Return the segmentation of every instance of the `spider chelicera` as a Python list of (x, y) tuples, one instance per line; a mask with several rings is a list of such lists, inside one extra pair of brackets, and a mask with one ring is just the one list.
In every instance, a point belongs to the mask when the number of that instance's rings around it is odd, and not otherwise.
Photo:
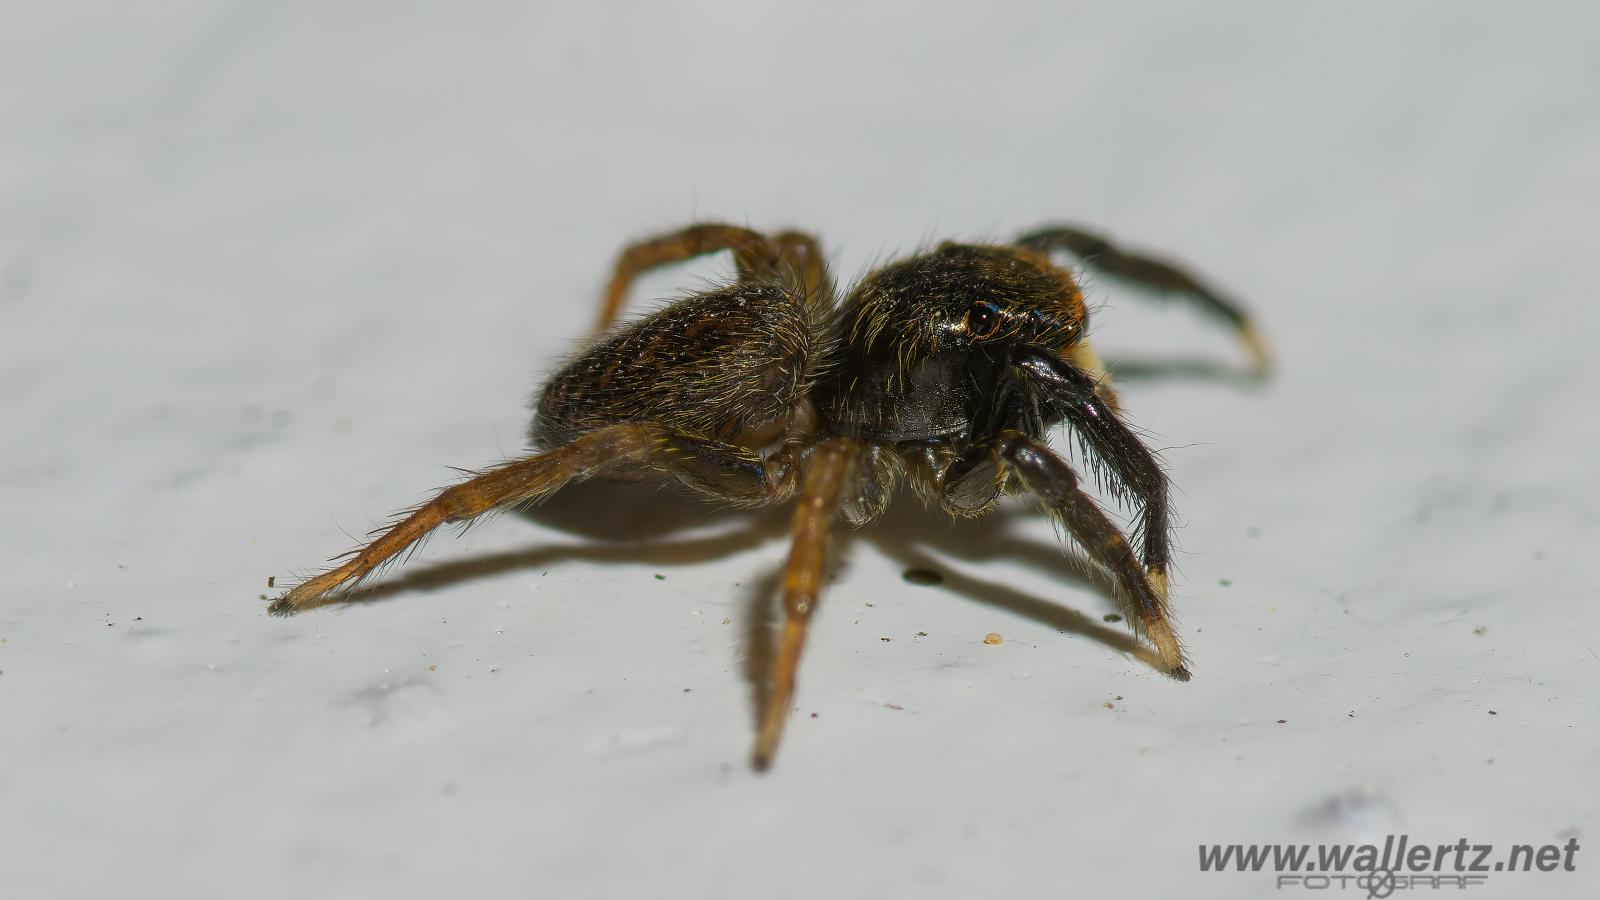
[[(1075, 276), (1051, 257), (1062, 252), (1109, 276), (1194, 303), (1236, 329), (1259, 374), (1269, 365), (1266, 348), (1241, 308), (1180, 268), (1155, 258), (1121, 250), (1093, 233), (1066, 226), (1039, 228), (1008, 244), (947, 243), (877, 269), (839, 298), (817, 239), (793, 230), (770, 235), (727, 224), (706, 222), (636, 243), (622, 251), (607, 289), (594, 340), (548, 379), (536, 401), (530, 455), (482, 470), (399, 517), (337, 567), (295, 585), (272, 603), (273, 613), (291, 614), (337, 599), (439, 526), (470, 521), (493, 510), (540, 501), (570, 482), (587, 478), (671, 480), (714, 502), (752, 508), (798, 499), (782, 588), (785, 617), (753, 757), (757, 769), (770, 765), (793, 700), (797, 666), (823, 582), (828, 536), (836, 518), (863, 527), (883, 513), (901, 482), (952, 516), (973, 517), (992, 511), (1003, 494), (1032, 494), (1081, 551), (1114, 582), (1130, 623), (1149, 641), (1164, 672), (1185, 681), (1190, 673), (1167, 613), (1170, 515), (1167, 479), (1155, 456), (1122, 421), (1112, 383), (1086, 338), (1087, 312)], [(614, 326), (633, 279), (655, 267), (730, 250), (738, 270), (734, 283), (688, 296), (636, 321)], [(1110, 492), (1138, 507), (1131, 538), (1080, 488), (1080, 475), (1045, 442), (1048, 432), (1062, 423), (1076, 433)]]

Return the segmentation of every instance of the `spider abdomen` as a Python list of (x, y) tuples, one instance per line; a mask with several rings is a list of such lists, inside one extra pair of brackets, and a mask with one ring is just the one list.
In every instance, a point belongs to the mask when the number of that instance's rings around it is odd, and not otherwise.
[(729, 439), (786, 419), (807, 394), (819, 362), (819, 336), (801, 297), (778, 283), (726, 287), (679, 300), (639, 320), (621, 326), (567, 362), (547, 382), (537, 400), (530, 434), (537, 447), (561, 446), (583, 433), (614, 424), (645, 421), (710, 437)]

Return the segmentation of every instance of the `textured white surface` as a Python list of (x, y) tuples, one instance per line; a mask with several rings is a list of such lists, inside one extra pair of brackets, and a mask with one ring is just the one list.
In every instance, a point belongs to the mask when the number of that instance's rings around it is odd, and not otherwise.
[[(1359, 840), (1403, 830), (1419, 839), (1542, 843), (1600, 838), (1597, 580), (1595, 251), (1600, 194), (1600, 20), (1591, 4), (1040, 4), (992, 10), (693, 4), (607, 12), (566, 4), (191, 3), (8, 3), (0, 36), (0, 538), (0, 863), (7, 897), (841, 897), (1278, 896), (1268, 875), (1198, 873), (1197, 842)], [(784, 513), (744, 518), (644, 494), (594, 488), (426, 547), (382, 601), (279, 620), (264, 615), (264, 579), (313, 565), (450, 475), (520, 448), (527, 392), (580, 334), (616, 245), (696, 215), (819, 230), (847, 276), (927, 238), (995, 235), (1064, 217), (1185, 257), (1258, 310), (1283, 367), (1264, 391), (1204, 378), (1143, 378), (1124, 385), (1131, 417), (1166, 448), (1183, 523), (1176, 600), (1197, 678), (1173, 684), (1118, 651), (1109, 603), (1062, 568), (1048, 524), (1021, 514), (952, 529), (904, 501), (883, 528), (852, 538), (813, 629), (795, 718), (772, 774), (747, 769), (753, 726), (744, 665), (762, 594), (782, 558)], [(1102, 349), (1121, 360), (1232, 359), (1227, 339), (1193, 318), (1093, 285)], [(1586, 846), (1575, 874), (1503, 876), (1471, 896), (1592, 896), (1600, 861)], [(659, 298), (724, 270), (717, 261), (644, 283)], [(910, 587), (899, 573), (924, 561), (950, 576), (940, 588)]]

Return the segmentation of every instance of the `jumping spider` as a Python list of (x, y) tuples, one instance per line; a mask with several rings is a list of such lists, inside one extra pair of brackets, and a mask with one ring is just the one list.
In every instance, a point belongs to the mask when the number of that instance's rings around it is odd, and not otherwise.
[[(466, 523), (493, 510), (541, 501), (568, 483), (590, 477), (671, 480), (715, 502), (753, 508), (798, 499), (783, 586), (785, 622), (753, 756), (757, 769), (770, 764), (792, 703), (798, 662), (821, 588), (828, 535), (836, 517), (861, 527), (882, 515), (901, 481), (954, 517), (976, 517), (993, 510), (1002, 494), (1031, 493), (1089, 559), (1115, 582), (1129, 621), (1152, 644), (1161, 668), (1181, 681), (1190, 675), (1167, 613), (1170, 515), (1167, 480), (1157, 460), (1120, 418), (1110, 378), (1086, 339), (1087, 312), (1074, 274), (1050, 256), (1068, 252), (1102, 273), (1193, 302), (1235, 328), (1260, 373), (1268, 366), (1266, 349), (1240, 308), (1173, 264), (1120, 250), (1094, 234), (1063, 226), (1037, 229), (1008, 244), (945, 244), (875, 270), (839, 299), (817, 239), (792, 231), (769, 235), (727, 224), (698, 224), (628, 246), (616, 262), (592, 341), (548, 380), (535, 402), (531, 455), (480, 471), (402, 515), (338, 567), (298, 584), (272, 603), (271, 611), (287, 615), (331, 601), (444, 523)], [(730, 250), (739, 273), (733, 283), (686, 297), (622, 327), (613, 328), (633, 279), (659, 266)], [(1113, 496), (1133, 500), (1139, 510), (1131, 539), (1080, 488), (1080, 475), (1046, 445), (1046, 434), (1062, 423), (1075, 431)]]

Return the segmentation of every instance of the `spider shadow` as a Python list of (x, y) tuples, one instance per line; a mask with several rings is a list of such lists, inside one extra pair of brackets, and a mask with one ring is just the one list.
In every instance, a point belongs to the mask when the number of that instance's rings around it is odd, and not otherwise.
[[(789, 535), (792, 512), (789, 506), (753, 511), (718, 508), (654, 485), (594, 481), (570, 486), (543, 504), (518, 513), (550, 530), (584, 539), (582, 543), (553, 543), (416, 567), (346, 597), (348, 603), (384, 602), (410, 592), (429, 592), (476, 580), (576, 560), (674, 567), (698, 564), (777, 542)], [(1159, 660), (1124, 627), (1108, 627), (1100, 618), (999, 582), (957, 572), (950, 562), (980, 565), (1004, 558), (1051, 574), (1069, 587), (1097, 594), (1114, 609), (1118, 608), (1116, 586), (1095, 568), (1056, 543), (1021, 534), (1017, 526), (1036, 518), (1010, 503), (981, 520), (952, 521), (940, 511), (925, 509), (910, 492), (903, 492), (876, 523), (859, 533), (840, 533), (839, 558), (857, 541), (864, 541), (906, 569), (926, 569), (941, 573), (938, 589), (1034, 620), (1060, 632), (1083, 636), (1160, 670)], [(758, 722), (769, 699), (783, 563), (777, 555), (743, 593), (745, 651), (741, 668)]]
[[(720, 508), (697, 502), (655, 485), (598, 481), (568, 486), (541, 505), (518, 510), (513, 514), (554, 531), (584, 539), (582, 543), (550, 543), (409, 568), (399, 574), (346, 595), (340, 602), (358, 604), (386, 601), (410, 592), (429, 592), (480, 579), (572, 561), (643, 563), (664, 567), (687, 566), (722, 558), (764, 544), (788, 532), (787, 513), (781, 510), (747, 511)], [(709, 534), (675, 537), (713, 525), (723, 526)]]
[(1136, 658), (1162, 672), (1158, 658), (1125, 627), (1107, 627), (1104, 618), (1028, 592), (1006, 583), (977, 577), (953, 569), (951, 560), (981, 566), (1002, 559), (1014, 560), (1033, 570), (1049, 573), (1066, 588), (1095, 594), (1113, 610), (1122, 610), (1116, 583), (1103, 571), (1058, 542), (1022, 534), (1020, 526), (1039, 517), (1009, 502), (982, 520), (951, 520), (938, 510), (925, 510), (913, 497), (903, 496), (865, 536), (865, 540), (906, 569), (931, 570), (940, 574), (939, 589), (1036, 621), (1059, 632), (1079, 635)]

